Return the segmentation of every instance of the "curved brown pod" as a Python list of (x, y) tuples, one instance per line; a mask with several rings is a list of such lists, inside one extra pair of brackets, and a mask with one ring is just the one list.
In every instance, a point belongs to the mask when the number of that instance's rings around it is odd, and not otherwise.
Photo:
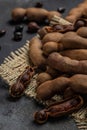
[(37, 37), (33, 37), (30, 42), (29, 51), (29, 56), (33, 64), (36, 66), (44, 65), (45, 63), (46, 58), (44, 57), (43, 53), (41, 40)]
[(19, 74), (19, 76), (14, 84), (10, 86), (9, 91), (10, 95), (15, 98), (15, 97), (19, 97), (23, 95), (25, 90), (27, 86), (30, 82), (30, 81), (34, 74), (35, 73), (33, 68), (32, 68), (28, 66), (20, 76)]
[(63, 116), (68, 115), (76, 111), (77, 110), (79, 110), (82, 106), (84, 102), (83, 103), (83, 98), (81, 96), (77, 95), (76, 95), (72, 97), (64, 100), (60, 102), (55, 103), (49, 106), (47, 106), (49, 107), (38, 112), (35, 112), (34, 116), (34, 120), (38, 123), (41, 124), (46, 122), (48, 118), (49, 117), (50, 117), (54, 118)]
[(52, 53), (48, 56), (47, 63), (49, 66), (53, 68), (63, 72), (63, 73), (67, 73), (82, 74), (87, 74), (87, 60), (80, 60), (82, 61), (75, 60), (65, 56), (63, 56), (56, 52)]

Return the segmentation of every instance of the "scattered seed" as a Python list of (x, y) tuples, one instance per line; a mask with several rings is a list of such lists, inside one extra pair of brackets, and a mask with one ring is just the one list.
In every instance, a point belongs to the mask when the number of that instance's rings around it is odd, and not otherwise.
[(31, 33), (35, 33), (40, 29), (39, 25), (35, 22), (30, 22), (28, 25), (28, 32)]
[(63, 7), (59, 7), (57, 10), (58, 12), (63, 13), (65, 12), (65, 8)]
[(23, 34), (20, 32), (15, 32), (14, 34), (14, 38), (12, 38), (16, 41), (18, 41), (22, 40)]
[(6, 30), (2, 29), (1, 31), (0, 29), (0, 37), (4, 36), (6, 34)]
[(40, 8), (42, 8), (43, 4), (41, 2), (37, 2), (35, 5), (35, 7)]

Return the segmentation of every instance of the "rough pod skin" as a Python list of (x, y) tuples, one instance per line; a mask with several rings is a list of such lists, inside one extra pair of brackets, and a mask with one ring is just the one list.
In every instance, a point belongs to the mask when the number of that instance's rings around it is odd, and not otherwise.
[(35, 37), (31, 39), (29, 49), (29, 56), (32, 62), (35, 66), (39, 66), (45, 64), (45, 57), (43, 56), (42, 45), (41, 40), (37, 37)]
[[(37, 87), (36, 91), (36, 95), (37, 99), (42, 100), (47, 100), (51, 98), (56, 94), (64, 93), (64, 96), (67, 97), (72, 96), (74, 94), (87, 94), (87, 75), (79, 74), (77, 74), (69, 78), (64, 77), (60, 77), (53, 80), (47, 81), (43, 83), (39, 86)], [(71, 92), (67, 95), (65, 92), (66, 92), (67, 89), (67, 92)]]
[(80, 36), (84, 38), (87, 38), (87, 27), (82, 27), (78, 29), (76, 33)]
[(70, 73), (83, 74), (87, 74), (87, 60), (82, 60), (80, 61), (71, 59), (68, 57), (63, 56), (56, 52), (52, 53), (51, 53), (48, 58), (47, 60), (47, 64), (51, 67), (58, 70), (66, 73)]
[(58, 93), (60, 93), (66, 89), (67, 87), (68, 82), (69, 84), (69, 79), (64, 77), (60, 77), (53, 80), (50, 80), (43, 83), (39, 86), (37, 87), (36, 91), (36, 95), (37, 99), (41, 100), (45, 100), (49, 99), (53, 96)]
[(62, 51), (59, 53), (63, 56), (66, 56), (72, 59), (81, 60), (87, 60), (87, 49), (76, 49), (72, 50), (68, 50)]
[(37, 77), (37, 83), (38, 85), (42, 84), (42, 83), (52, 79), (52, 77), (49, 73), (43, 72), (44, 73), (40, 73)]
[(28, 8), (26, 11), (26, 15), (29, 21), (43, 22), (47, 17), (48, 15), (48, 11), (44, 9), (40, 8)]
[(69, 85), (72, 90), (77, 93), (83, 94), (87, 94), (87, 75), (77, 74), (79, 75), (75, 75), (70, 78), (70, 82)]
[(58, 43), (54, 42), (50, 42), (52, 41), (45, 43), (45, 45), (43, 45), (43, 52), (45, 55), (49, 55), (50, 53), (55, 52), (59, 49), (57, 49), (58, 47)]
[(63, 35), (63, 34), (56, 32), (52, 32), (54, 33), (49, 33), (44, 36), (42, 40), (42, 43), (46, 44), (44, 43), (48, 42), (59, 42)]
[(12, 19), (15, 21), (23, 20), (26, 14), (26, 9), (20, 8), (15, 8), (14, 10), (13, 8), (11, 15), (12, 15)]
[(46, 26), (42, 27), (42, 28), (38, 30), (38, 33), (41, 39), (48, 33), (47, 30), (48, 27), (49, 29), (49, 26)]
[[(81, 37), (74, 32), (68, 32), (66, 33), (65, 33), (59, 42), (59, 47), (61, 46), (62, 51), (63, 50), (68, 49), (87, 49), (87, 39), (82, 37)], [(58, 49), (60, 52), (60, 48)]]

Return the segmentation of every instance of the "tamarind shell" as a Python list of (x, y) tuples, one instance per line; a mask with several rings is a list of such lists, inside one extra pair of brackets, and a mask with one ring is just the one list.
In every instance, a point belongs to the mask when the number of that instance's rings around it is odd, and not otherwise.
[(48, 118), (49, 117), (54, 118), (63, 116), (68, 115), (80, 109), (82, 106), (84, 102), (82, 97), (78, 95), (76, 95), (72, 97), (64, 100), (60, 102), (55, 102), (57, 103), (52, 104), (46, 108), (38, 112), (35, 112), (34, 116), (34, 120), (38, 123), (41, 124), (46, 122)]

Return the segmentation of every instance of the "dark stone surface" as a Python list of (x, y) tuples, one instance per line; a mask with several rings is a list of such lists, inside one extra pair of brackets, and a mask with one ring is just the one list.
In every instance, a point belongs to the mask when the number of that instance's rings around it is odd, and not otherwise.
[[(44, 130), (77, 130), (77, 128), (74, 122), (71, 118), (67, 117), (61, 118), (55, 120), (51, 120), (46, 123), (47, 124), (41, 125), (37, 125), (33, 120), (33, 113), (37, 110), (42, 108), (42, 106), (38, 105), (33, 99), (25, 98), (27, 97), (22, 97), (21, 99), (13, 101), (9, 96), (8, 93), (8, 85), (2, 80), (0, 80), (0, 130), (41, 130), (39, 129)], [(15, 25), (9, 24), (9, 21), (11, 18), (10, 14), (12, 9), (16, 7), (30, 7), (34, 5), (36, 1), (40, 1), (38, 0), (0, 0), (0, 29), (6, 29), (7, 31), (6, 35), (0, 38), (0, 44), (1, 48), (0, 53), (0, 64), (3, 62), (4, 58), (8, 56), (10, 53), (10, 52), (15, 50), (20, 47), (25, 43), (27, 39), (29, 39), (35, 35), (36, 34), (33, 34), (31, 35), (26, 32), (27, 30), (27, 25), (24, 25), (24, 29), (23, 33), (24, 35), (22, 41), (18, 42), (12, 41), (13, 33)], [(50, 10), (57, 10), (57, 8), (61, 6), (66, 8), (64, 15), (65, 16), (69, 10), (69, 9), (73, 7), (82, 1), (83, 0), (77, 0), (79, 1), (73, 0), (41, 0), (44, 6), (43, 7)]]

